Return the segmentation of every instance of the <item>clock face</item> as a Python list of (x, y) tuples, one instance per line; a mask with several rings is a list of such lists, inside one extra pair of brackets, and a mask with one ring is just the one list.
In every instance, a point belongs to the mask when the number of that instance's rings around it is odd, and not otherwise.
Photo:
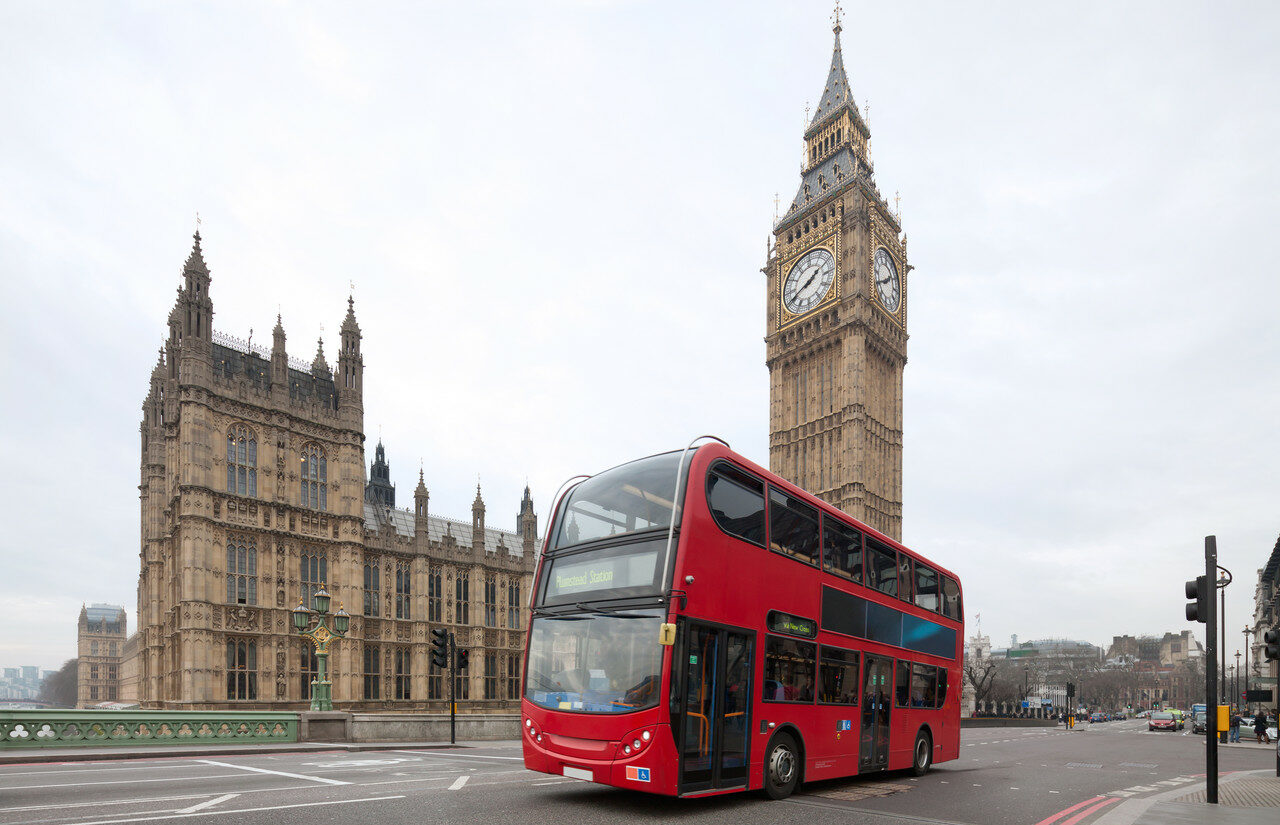
[(783, 288), (783, 305), (791, 312), (797, 314), (804, 313), (816, 306), (829, 290), (834, 280), (835, 270), (835, 259), (827, 249), (813, 249), (802, 256), (792, 267), (786, 278)]
[(886, 249), (882, 247), (876, 250), (874, 257), (874, 275), (876, 290), (880, 301), (885, 309), (892, 313), (896, 313), (900, 303), (901, 295), (901, 285), (897, 270), (892, 257)]

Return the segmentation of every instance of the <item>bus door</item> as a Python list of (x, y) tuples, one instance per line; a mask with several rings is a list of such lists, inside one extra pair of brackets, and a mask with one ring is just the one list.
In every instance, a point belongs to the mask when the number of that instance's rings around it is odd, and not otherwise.
[(893, 693), (892, 677), (893, 659), (865, 654), (862, 691), (863, 700), (860, 734), (859, 772), (865, 772), (886, 769), (888, 760), (890, 721)]
[(679, 794), (724, 788), (745, 787), (747, 780), (749, 715), (754, 634), (744, 630), (691, 621), (685, 624), (683, 642), (680, 648), (681, 688), (677, 729), (680, 764)]

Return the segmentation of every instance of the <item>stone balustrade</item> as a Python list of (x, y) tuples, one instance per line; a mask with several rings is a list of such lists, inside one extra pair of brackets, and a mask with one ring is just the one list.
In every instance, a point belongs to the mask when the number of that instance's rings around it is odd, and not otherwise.
[(299, 738), (299, 714), (290, 712), (232, 711), (193, 711), (22, 710), (18, 711), (0, 711), (0, 749), (51, 747), (119, 745), (126, 746), (297, 742)]

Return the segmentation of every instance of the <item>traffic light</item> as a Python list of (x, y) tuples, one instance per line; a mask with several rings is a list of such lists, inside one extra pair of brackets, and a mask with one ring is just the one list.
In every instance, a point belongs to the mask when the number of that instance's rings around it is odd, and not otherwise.
[(1208, 619), (1210, 593), (1208, 579), (1204, 576), (1198, 576), (1195, 580), (1185, 582), (1185, 594), (1187, 599), (1195, 600), (1194, 603), (1188, 603), (1185, 607), (1185, 614), (1188, 621), (1207, 623)]
[(469, 649), (457, 649), (457, 672), (461, 673), (467, 669), (469, 652)]
[(1265, 632), (1263, 636), (1264, 645), (1263, 652), (1266, 659), (1275, 661), (1280, 659), (1280, 628), (1274, 628)]
[(1074, 698), (1075, 692), (1075, 687), (1074, 683), (1068, 682), (1066, 685), (1066, 696), (1069, 701)]
[(436, 628), (431, 630), (431, 661), (434, 666), (442, 670), (446, 670), (449, 664), (448, 649), (449, 642), (448, 637), (448, 631), (443, 628)]

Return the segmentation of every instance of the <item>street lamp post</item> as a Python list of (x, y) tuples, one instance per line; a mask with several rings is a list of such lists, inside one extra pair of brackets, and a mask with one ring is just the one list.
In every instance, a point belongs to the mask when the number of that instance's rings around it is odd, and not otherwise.
[(1245, 658), (1243, 691), (1245, 695), (1244, 707), (1248, 708), (1249, 676), (1249, 637), (1253, 630), (1246, 625), (1242, 631), (1245, 638), (1244, 653)]
[[(307, 609), (301, 598), (298, 607), (292, 611), (294, 628), (316, 648), (317, 668), (317, 678), (311, 681), (311, 711), (332, 711), (332, 686), (327, 665), (329, 647), (335, 639), (344, 637), (349, 629), (350, 616), (341, 605), (336, 613), (330, 613), (331, 596), (326, 591), (322, 582), (320, 589), (312, 595), (312, 609)], [(313, 617), (316, 621), (315, 627), (308, 628)]]
[(1235, 699), (1234, 703), (1237, 708), (1241, 707), (1243, 703), (1241, 697), (1240, 690), (1239, 669), (1241, 653), (1238, 649), (1235, 654), (1236, 663), (1233, 670), (1234, 678), (1233, 691)]

